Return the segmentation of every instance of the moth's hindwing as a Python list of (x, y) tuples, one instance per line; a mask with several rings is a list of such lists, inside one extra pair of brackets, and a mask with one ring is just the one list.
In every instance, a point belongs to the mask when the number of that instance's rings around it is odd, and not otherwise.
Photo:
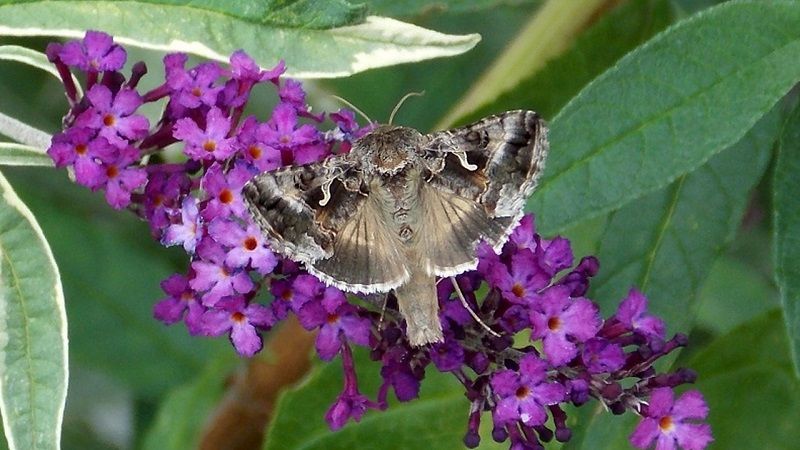
[(423, 185), (421, 191), (421, 205), (423, 209), (423, 221), (421, 240), (422, 257), (426, 272), (431, 275), (444, 276), (452, 276), (475, 268), (477, 263), (475, 245), (482, 239), (503, 236), (511, 218), (490, 218), (480, 204), (474, 201), (447, 191), (436, 189), (429, 185)]
[[(245, 186), (243, 193), (250, 212), (268, 239), (272, 248), (290, 259), (304, 263), (308, 271), (329, 284), (350, 292), (386, 292), (404, 283), (410, 276), (399, 253), (399, 246), (382, 223), (373, 203), (364, 192), (351, 188), (360, 186), (360, 180), (345, 179), (354, 175), (332, 170), (330, 159), (320, 163), (290, 167), (258, 175)], [(325, 185), (331, 194), (326, 200)]]

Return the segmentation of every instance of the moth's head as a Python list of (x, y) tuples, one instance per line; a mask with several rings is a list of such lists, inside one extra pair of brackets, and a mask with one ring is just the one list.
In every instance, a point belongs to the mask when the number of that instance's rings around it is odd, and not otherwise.
[(351, 154), (361, 159), (366, 169), (381, 175), (392, 175), (399, 172), (417, 158), (417, 151), (424, 139), (422, 134), (412, 128), (389, 125), (382, 125), (371, 132), (363, 136), (355, 142)]

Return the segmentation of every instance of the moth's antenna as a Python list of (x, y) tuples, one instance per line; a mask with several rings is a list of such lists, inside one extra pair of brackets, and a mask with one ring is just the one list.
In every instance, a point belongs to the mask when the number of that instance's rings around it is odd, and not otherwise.
[(407, 94), (403, 97), (401, 99), (394, 108), (390, 116), (388, 124), (391, 125), (396, 114), (405, 101), (409, 98), (413, 96), (424, 96), (424, 91), (421, 92), (411, 92)]
[(334, 98), (338, 100), (351, 108), (358, 113), (367, 120), (368, 123), (374, 123), (366, 114), (350, 102), (343, 98), (336, 95), (330, 95)]
[(468, 304), (461, 290), (455, 277), (450, 276), (450, 279), (461, 302), (465, 309), (468, 311), (475, 321), (479, 323), (485, 330), (491, 334), (496, 337), (501, 337), (498, 333), (488, 327), (472, 309)]

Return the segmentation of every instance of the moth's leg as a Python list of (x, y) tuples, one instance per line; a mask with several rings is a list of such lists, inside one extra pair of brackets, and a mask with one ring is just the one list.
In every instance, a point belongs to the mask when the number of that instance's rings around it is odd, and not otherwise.
[(484, 329), (492, 335), (496, 337), (500, 337), (500, 335), (496, 332), (490, 328), (482, 320), (472, 309), (467, 302), (461, 290), (455, 277), (449, 277), (460, 300), (465, 309), (468, 311), (475, 321), (479, 323)]

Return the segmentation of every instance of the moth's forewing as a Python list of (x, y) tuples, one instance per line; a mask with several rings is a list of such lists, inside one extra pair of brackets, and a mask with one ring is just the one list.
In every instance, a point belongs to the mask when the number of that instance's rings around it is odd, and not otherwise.
[[(304, 263), (308, 271), (327, 283), (346, 291), (363, 293), (386, 292), (404, 283), (410, 277), (398, 244), (394, 241), (373, 201), (363, 192), (345, 186), (359, 186), (361, 181), (343, 178), (350, 172), (343, 170), (332, 170), (332, 166), (341, 167), (347, 160), (326, 160), (321, 163), (289, 167), (261, 174), (252, 179), (243, 190), (245, 201), (252, 216), (267, 237), (271, 247), (279, 253), (293, 260)], [(326, 200), (326, 188), (330, 195)]]

